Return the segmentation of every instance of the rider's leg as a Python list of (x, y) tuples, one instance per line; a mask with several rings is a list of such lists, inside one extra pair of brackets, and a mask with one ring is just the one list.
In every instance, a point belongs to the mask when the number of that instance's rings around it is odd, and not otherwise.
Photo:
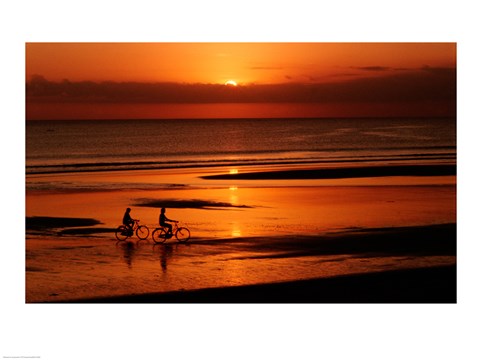
[(126, 229), (124, 229), (128, 232), (131, 232), (133, 229), (133, 222), (125, 222), (124, 225)]
[(128, 225), (128, 230), (130, 234), (133, 233), (133, 229), (134, 223), (133, 221), (129, 222), (128, 221), (127, 227)]

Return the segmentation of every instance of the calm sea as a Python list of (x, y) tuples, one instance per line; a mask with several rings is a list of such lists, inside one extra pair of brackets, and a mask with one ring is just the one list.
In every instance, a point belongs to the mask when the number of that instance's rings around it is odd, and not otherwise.
[(309, 164), (339, 166), (344, 164), (408, 162), (456, 162), (456, 122), (454, 118), (327, 119), (186, 119), (170, 120), (26, 121), (26, 174), (143, 169), (156, 169), (222, 166), (293, 164)]

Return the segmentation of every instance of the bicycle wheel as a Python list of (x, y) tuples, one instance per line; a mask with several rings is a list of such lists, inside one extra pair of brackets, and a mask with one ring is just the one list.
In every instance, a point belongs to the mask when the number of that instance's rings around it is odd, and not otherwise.
[(149, 234), (149, 230), (147, 226), (143, 225), (140, 225), (136, 230), (136, 235), (139, 239), (143, 240), (147, 239), (147, 238)]
[(128, 237), (128, 231), (126, 227), (127, 226), (121, 225), (116, 229), (115, 235), (118, 241), (125, 241)]
[(179, 242), (185, 242), (189, 240), (190, 236), (190, 232), (188, 228), (184, 227), (179, 227), (175, 234), (176, 238)]
[(156, 243), (161, 243), (165, 242), (167, 237), (166, 235), (166, 231), (162, 228), (158, 228), (154, 230), (152, 234), (153, 241)]

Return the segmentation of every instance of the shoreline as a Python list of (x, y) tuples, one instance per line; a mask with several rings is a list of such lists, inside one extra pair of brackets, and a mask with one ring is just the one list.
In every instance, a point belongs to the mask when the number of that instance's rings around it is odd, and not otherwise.
[(45, 303), (95, 303), (99, 304), (118, 303), (143, 304), (149, 303), (202, 304), (212, 303), (247, 304), (286, 303), (296, 304), (319, 303), (392, 303), (457, 303), (457, 274), (456, 265), (399, 270), (393, 270), (363, 274), (343, 275), (331, 277), (273, 283), (201, 289), (197, 290), (165, 292), (106, 297), (87, 298), (65, 301), (50, 301)]
[(251, 172), (228, 174), (223, 174), (200, 176), (201, 179), (218, 180), (288, 180), (321, 179), (341, 179), (373, 177), (410, 176), (456, 176), (456, 165), (444, 164), (428, 165), (387, 165), (352, 167), (324, 168), (301, 169), (289, 170), (267, 171)]

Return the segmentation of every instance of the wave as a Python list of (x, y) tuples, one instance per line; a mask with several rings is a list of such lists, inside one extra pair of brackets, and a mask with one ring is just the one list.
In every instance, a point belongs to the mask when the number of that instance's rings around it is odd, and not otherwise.
[(72, 173), (79, 172), (119, 171), (134, 170), (151, 170), (220, 167), (261, 166), (276, 165), (335, 165), (342, 166), (343, 164), (376, 163), (376, 164), (402, 162), (456, 162), (456, 153), (448, 151), (429, 153), (400, 153), (384, 155), (374, 154), (354, 155), (350, 154), (340, 155), (321, 153), (315, 153), (291, 154), (285, 153), (272, 157), (265, 153), (254, 156), (239, 156), (235, 158), (228, 157), (204, 159), (192, 158), (188, 159), (150, 160), (104, 161), (97, 162), (93, 161), (54, 164), (31, 164), (26, 166), (26, 173), (31, 175), (40, 174)]

